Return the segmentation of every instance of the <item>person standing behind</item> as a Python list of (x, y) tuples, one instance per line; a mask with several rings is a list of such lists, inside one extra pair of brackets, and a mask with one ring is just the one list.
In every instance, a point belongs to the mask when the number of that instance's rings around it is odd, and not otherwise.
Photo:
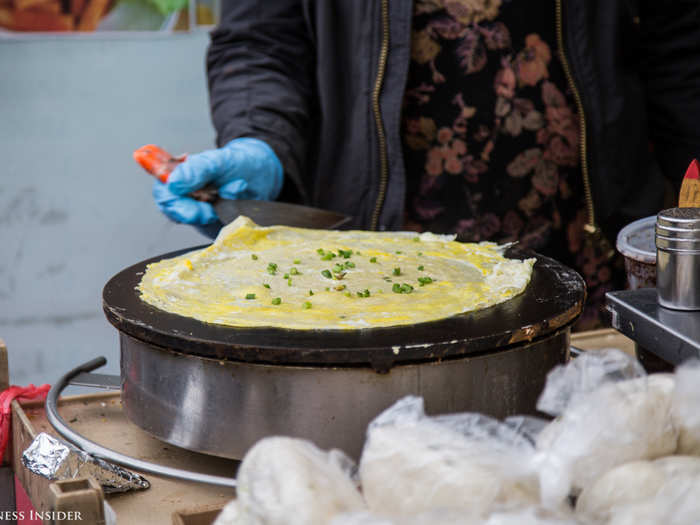
[(514, 241), (570, 265), (586, 278), (589, 298), (578, 328), (599, 327), (605, 291), (624, 287), (624, 274), (611, 242), (623, 224), (657, 212), (663, 206), (664, 176), (678, 186), (687, 162), (700, 154), (700, 132), (695, 122), (700, 116), (700, 3), (688, 0), (661, 3), (648, 0), (418, 0), (331, 1), (281, 0), (260, 3), (250, 0), (224, 1), (222, 23), (213, 33), (207, 59), (211, 108), (220, 148), (189, 157), (172, 175), (168, 186), (155, 182), (153, 193), (159, 208), (174, 221), (198, 225), (213, 235), (220, 226), (212, 209), (185, 196), (212, 180), (227, 198), (283, 199), (316, 205), (353, 215), (356, 228), (387, 230), (406, 229), (457, 234), (460, 241)]

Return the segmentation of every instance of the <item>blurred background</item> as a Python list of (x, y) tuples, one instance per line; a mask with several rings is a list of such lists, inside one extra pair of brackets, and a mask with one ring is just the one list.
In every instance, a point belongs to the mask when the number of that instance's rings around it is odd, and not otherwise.
[(169, 223), (151, 201), (151, 178), (131, 159), (134, 148), (154, 142), (174, 153), (195, 152), (214, 146), (214, 132), (209, 119), (205, 74), (205, 49), (219, 9), (215, 2), (190, 4), (185, 0), (0, 0), (0, 336), (9, 348), (11, 382), (18, 385), (51, 383), (70, 368), (103, 354), (109, 362), (100, 372), (119, 373), (118, 333), (104, 318), (101, 302), (102, 287), (116, 272), (141, 260), (173, 250), (207, 243), (207, 239), (189, 227)]

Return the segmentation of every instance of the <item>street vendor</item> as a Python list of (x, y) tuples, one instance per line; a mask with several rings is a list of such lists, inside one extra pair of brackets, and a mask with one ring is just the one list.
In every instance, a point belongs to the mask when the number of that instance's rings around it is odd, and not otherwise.
[(589, 301), (577, 328), (590, 329), (600, 325), (605, 292), (624, 287), (624, 270), (612, 247), (618, 230), (625, 224), (661, 210), (666, 187), (677, 187), (689, 161), (700, 154), (700, 10), (697, 1), (658, 2), (638, 0), (437, 0), (396, 1), (225, 0), (219, 27), (212, 32), (207, 61), (211, 108), (219, 148), (192, 155), (173, 172), (168, 183), (154, 182), (153, 194), (158, 207), (173, 221), (195, 225), (213, 235), (222, 227), (211, 205), (186, 197), (193, 190), (213, 182), (222, 197), (297, 201), (353, 215), (355, 228), (455, 233), (463, 241), (515, 242), (573, 267), (586, 279)]

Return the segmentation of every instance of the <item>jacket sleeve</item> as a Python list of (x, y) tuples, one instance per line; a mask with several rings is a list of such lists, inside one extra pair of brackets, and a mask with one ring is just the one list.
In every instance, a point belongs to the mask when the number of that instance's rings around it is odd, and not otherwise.
[(219, 146), (241, 136), (255, 137), (268, 143), (278, 155), (285, 171), (285, 177), (292, 180), (303, 200), (307, 200), (302, 177), (307, 151), (307, 140), (311, 124), (311, 102), (313, 86), (315, 82), (314, 67), (315, 53), (301, 0), (223, 0), (221, 24), (212, 32), (207, 58), (207, 66), (211, 112)]
[(640, 6), (640, 26), (642, 42), (643, 79), (646, 89), (651, 140), (657, 157), (664, 174), (678, 186), (692, 158), (700, 157), (700, 2), (696, 0), (643, 0)]

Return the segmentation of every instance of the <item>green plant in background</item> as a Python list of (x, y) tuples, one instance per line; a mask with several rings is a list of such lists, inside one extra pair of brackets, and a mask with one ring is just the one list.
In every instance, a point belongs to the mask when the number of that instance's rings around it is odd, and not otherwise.
[(187, 7), (188, 0), (144, 0), (145, 2), (154, 6), (161, 14), (166, 15)]

